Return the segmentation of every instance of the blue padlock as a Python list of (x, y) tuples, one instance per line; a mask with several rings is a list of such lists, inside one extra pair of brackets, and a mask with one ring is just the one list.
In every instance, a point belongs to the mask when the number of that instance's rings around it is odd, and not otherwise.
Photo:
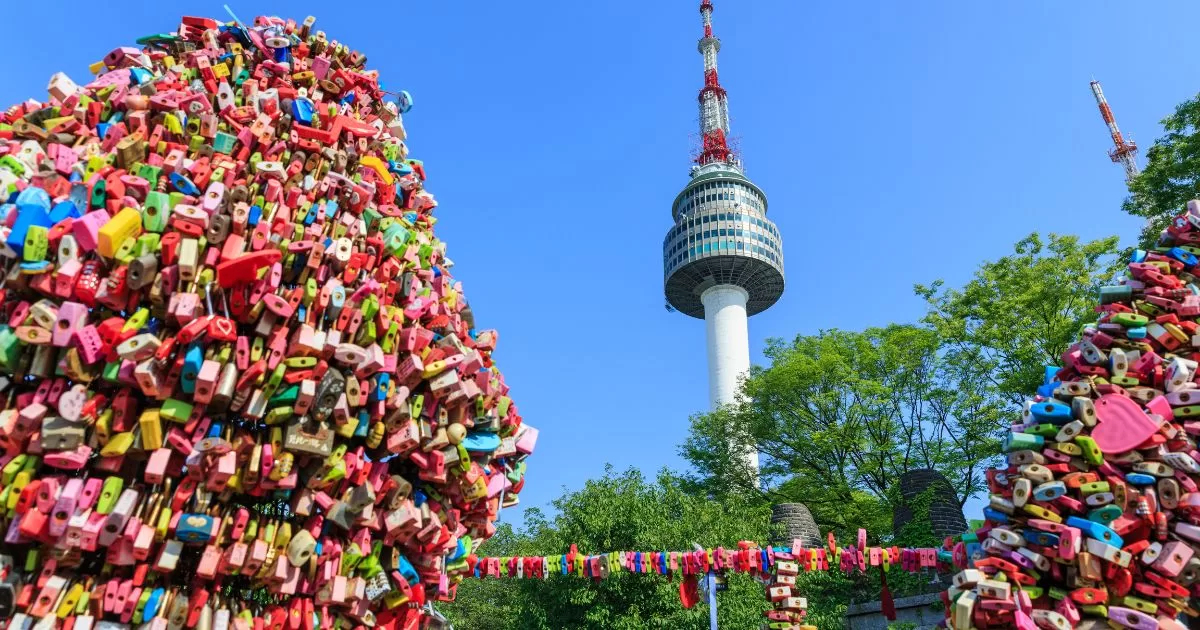
[(1178, 247), (1173, 247), (1166, 253), (1171, 257), (1185, 264), (1185, 266), (1190, 267), (1194, 266), (1200, 262), (1195, 255)]
[(11, 249), (19, 256), (23, 255), (26, 236), (31, 226), (51, 227), (54, 223), (50, 220), (48, 199), (45, 207), (35, 204), (20, 206), (20, 196), (31, 190), (41, 190), (31, 187), (22, 192), (18, 197), (17, 212), (16, 220), (5, 243)]
[(186, 543), (206, 543), (211, 539), (214, 523), (214, 519), (210, 516), (203, 514), (182, 514), (179, 519), (176, 529), (176, 539)]
[(1066, 494), (1066, 485), (1062, 482), (1057, 481), (1044, 483), (1034, 488), (1033, 495), (1034, 499), (1038, 501), (1047, 502), (1051, 501)]
[(469, 452), (494, 452), (500, 445), (501, 441), (498, 434), (480, 431), (475, 431), (468, 434), (462, 442), (463, 447)]
[(420, 582), (420, 578), (412, 564), (407, 559), (404, 555), (398, 555), (397, 569), (403, 578), (411, 584), (416, 584)]
[(1153, 485), (1158, 481), (1153, 475), (1142, 473), (1137, 473), (1131, 472), (1127, 474), (1125, 479), (1128, 484), (1139, 486), (1148, 486)]
[(1057, 547), (1059, 543), (1059, 536), (1051, 533), (1033, 529), (1026, 529), (1021, 532), (1023, 538), (1030, 543), (1040, 546), (1047, 547)]
[(1048, 400), (1031, 405), (1030, 412), (1039, 422), (1046, 423), (1052, 423), (1058, 425), (1064, 424), (1072, 420), (1072, 411), (1070, 406), (1056, 400)]
[(1008, 515), (993, 508), (989, 507), (984, 507), (983, 510), (984, 517), (988, 520), (1000, 523), (1006, 523), (1010, 521)]
[(170, 183), (180, 192), (186, 195), (195, 196), (200, 196), (201, 192), (190, 179), (177, 171), (170, 174)]
[(293, 119), (298, 122), (307, 126), (311, 126), (315, 109), (313, 102), (307, 98), (298, 97), (293, 99), (291, 111)]
[(192, 343), (188, 348), (184, 356), (183, 369), (180, 378), (180, 387), (183, 392), (192, 395), (195, 391), (196, 380), (200, 371), (204, 360), (203, 351), (199, 344)]
[(402, 89), (396, 97), (396, 102), (399, 112), (402, 114), (408, 113), (412, 109), (414, 101), (410, 93)]
[(73, 200), (65, 200), (55, 205), (51, 210), (48, 216), (52, 223), (56, 224), (67, 218), (78, 218), (83, 215), (76, 204)]
[(1111, 529), (1103, 524), (1090, 520), (1074, 516), (1068, 516), (1065, 524), (1069, 527), (1075, 527), (1081, 531), (1087, 536), (1118, 548), (1123, 546), (1123, 538)]

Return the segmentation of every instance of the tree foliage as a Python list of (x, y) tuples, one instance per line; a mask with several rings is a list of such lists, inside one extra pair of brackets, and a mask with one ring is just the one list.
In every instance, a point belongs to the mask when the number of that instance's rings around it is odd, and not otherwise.
[[(687, 493), (678, 479), (664, 471), (652, 482), (635, 469), (616, 474), (610, 466), (602, 478), (588, 481), (580, 491), (568, 492), (552, 503), (558, 515), (549, 519), (536, 509), (527, 510), (524, 529), (504, 528), (481, 548), (480, 554), (497, 556), (565, 554), (574, 543), (581, 552), (690, 550), (694, 542), (706, 547), (727, 546), (742, 540), (766, 541), (769, 531), (769, 509), (735, 499), (719, 502)], [(573, 576), (553, 576), (545, 580), (469, 579), (459, 586), (458, 601), (443, 608), (458, 628), (507, 628), (540, 629), (587, 628), (625, 629), (644, 628), (708, 628), (708, 608), (703, 603), (686, 611), (678, 600), (679, 578), (623, 573), (598, 582)], [(761, 585), (747, 576), (731, 576), (728, 590), (718, 594), (720, 627), (757, 628), (767, 605)]]
[(1050, 234), (1047, 240), (1035, 233), (1016, 243), (1013, 254), (982, 264), (970, 282), (960, 289), (946, 289), (941, 280), (914, 290), (928, 302), (929, 310), (924, 321), (940, 338), (948, 362), (963, 380), (978, 380), (1013, 405), (1020, 405), (1043, 381), (1044, 366), (1057, 364), (1084, 324), (1095, 320), (1094, 308), (1098, 286), (1117, 271), (1117, 237), (1081, 243), (1077, 237)]
[(1171, 218), (1180, 214), (1189, 200), (1200, 197), (1200, 95), (1178, 105), (1174, 113), (1161, 121), (1165, 132), (1147, 152), (1147, 164), (1141, 174), (1130, 183), (1130, 195), (1122, 205), (1126, 212), (1149, 219), (1149, 226), (1142, 232), (1142, 246), (1153, 247), (1161, 230), (1167, 226)]
[[(697, 470), (691, 481), (720, 498), (748, 493), (773, 502), (798, 501), (807, 504), (821, 525), (848, 536), (865, 524), (872, 533), (883, 536), (891, 526), (892, 484), (902, 473), (914, 468), (933, 468), (946, 475), (963, 501), (983, 487), (983, 462), (996, 452), (993, 435), (1000, 419), (999, 407), (969, 381), (963, 380), (945, 360), (937, 335), (926, 327), (893, 325), (859, 332), (832, 330), (795, 338), (791, 343), (770, 339), (765, 352), (771, 366), (753, 368), (744, 385), (742, 402), (692, 419), (691, 432), (680, 452)], [(755, 444), (761, 459), (759, 486), (732, 454)]]
[[(690, 435), (679, 451), (695, 470), (688, 480), (694, 489), (718, 497), (745, 495), (769, 502), (799, 501), (808, 505), (820, 526), (848, 536), (861, 526), (883, 541), (891, 532), (892, 508), (900, 498), (892, 484), (907, 470), (933, 467), (948, 478), (962, 502), (982, 489), (985, 466), (996, 452), (995, 435), (1025, 398), (1043, 381), (1043, 366), (1057, 363), (1084, 323), (1094, 321), (1095, 288), (1116, 271), (1116, 238), (1081, 243), (1076, 237), (1032, 234), (1016, 244), (1012, 254), (981, 265), (970, 282), (958, 289), (946, 288), (942, 281), (914, 288), (929, 308), (919, 325), (892, 325), (860, 332), (831, 330), (785, 342), (771, 339), (765, 351), (769, 366), (753, 368), (743, 387), (742, 403), (692, 417)], [(753, 443), (763, 462), (757, 480), (742, 467), (736, 454)]]

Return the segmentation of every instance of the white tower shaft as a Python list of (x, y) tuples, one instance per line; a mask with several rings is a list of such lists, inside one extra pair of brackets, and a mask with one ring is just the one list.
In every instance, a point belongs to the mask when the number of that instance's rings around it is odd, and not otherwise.
[[(713, 409), (739, 401), (740, 383), (749, 371), (750, 359), (748, 336), (748, 319), (746, 307), (749, 295), (745, 289), (735, 285), (722, 284), (709, 288), (701, 294), (706, 324), (707, 352), (710, 404)], [(752, 449), (743, 454), (747, 467), (753, 471), (758, 471), (758, 453)]]

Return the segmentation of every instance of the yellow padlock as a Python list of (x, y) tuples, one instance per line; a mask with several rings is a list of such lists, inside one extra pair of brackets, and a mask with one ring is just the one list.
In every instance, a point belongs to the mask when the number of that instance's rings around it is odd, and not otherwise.
[(147, 451), (157, 450), (163, 446), (163, 434), (160, 414), (158, 409), (149, 409), (142, 412), (139, 418), (139, 426), (141, 430), (142, 448)]
[(115, 256), (119, 247), (128, 239), (135, 239), (142, 234), (142, 221), (140, 211), (128, 207), (123, 209), (107, 222), (98, 230), (97, 251), (101, 256), (111, 259)]
[(123, 432), (113, 435), (108, 442), (101, 450), (101, 455), (105, 457), (110, 457), (124, 455), (132, 445), (134, 441), (134, 436), (132, 432)]

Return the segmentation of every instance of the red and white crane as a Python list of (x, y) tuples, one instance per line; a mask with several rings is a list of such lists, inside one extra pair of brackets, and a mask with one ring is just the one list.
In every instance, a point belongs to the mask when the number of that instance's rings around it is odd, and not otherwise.
[(1112, 162), (1121, 164), (1125, 172), (1127, 182), (1131, 181), (1140, 173), (1136, 160), (1138, 148), (1135, 142), (1125, 139), (1119, 129), (1098, 81), (1093, 80), (1089, 83), (1103, 118), (1110, 132), (1115, 147), (1108, 152)]

